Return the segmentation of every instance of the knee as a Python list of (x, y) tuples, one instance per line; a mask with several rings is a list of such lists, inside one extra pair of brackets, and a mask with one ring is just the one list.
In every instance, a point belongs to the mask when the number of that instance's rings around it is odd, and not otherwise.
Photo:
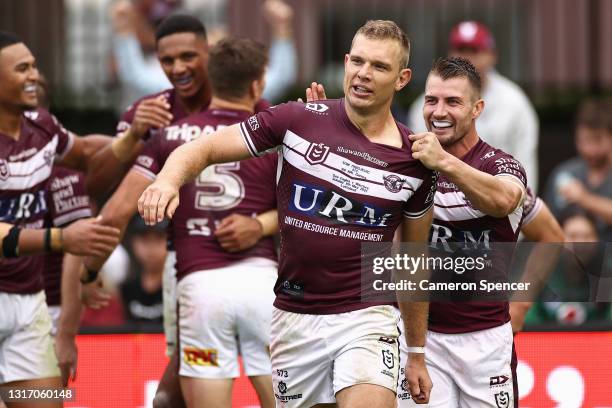
[(153, 400), (152, 404), (153, 408), (172, 408), (172, 405), (171, 400), (169, 396), (166, 392), (162, 391), (161, 392), (157, 392)]

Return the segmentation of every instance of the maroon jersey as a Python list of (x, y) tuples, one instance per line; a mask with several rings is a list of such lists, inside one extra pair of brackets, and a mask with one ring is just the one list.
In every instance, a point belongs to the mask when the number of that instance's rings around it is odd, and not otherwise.
[(294, 102), (281, 105), (251, 117), (240, 125), (241, 133), (252, 155), (257, 156), (277, 146), (282, 146), (282, 159), (277, 188), (278, 206), (281, 236), (279, 278), (275, 287), (275, 306), (286, 311), (313, 314), (341, 313), (372, 306), (361, 301), (361, 245), (363, 241), (376, 242), (391, 242), (395, 231), (404, 217), (420, 218), (431, 207), (435, 190), (435, 174), (412, 157), (408, 129), (397, 123), (404, 144), (399, 148), (372, 142), (355, 127), (346, 114), (344, 99), (306, 104)]
[[(189, 115), (184, 108), (179, 99), (179, 97), (173, 88), (161, 92), (146, 96), (138, 100), (128, 107), (118, 122), (116, 129), (116, 134), (118, 135), (128, 129), (133, 121), (137, 107), (144, 100), (158, 97), (163, 94), (170, 106), (170, 112), (173, 116), (173, 123), (183, 119)], [(255, 108), (256, 112), (269, 108), (270, 104), (264, 100), (260, 100)], [(147, 140), (156, 134), (161, 130), (152, 128), (147, 132), (143, 138)], [(205, 106), (202, 110), (205, 110), (209, 107)]]
[[(64, 227), (79, 219), (92, 217), (93, 213), (91, 209), (89, 198), (86, 192), (84, 173), (62, 167), (54, 166), (46, 190), (46, 195), (48, 211), (45, 220), (46, 227)], [(52, 253), (44, 256), (43, 276), (47, 305), (61, 305), (61, 277), (64, 253)]]
[[(277, 154), (272, 154), (265, 157), (237, 162), (213, 165), (204, 170), (193, 183), (186, 184), (180, 191), (180, 204), (173, 217), (171, 226), (173, 241), (177, 254), (177, 278), (180, 280), (192, 272), (223, 267), (251, 257), (261, 257), (276, 260), (273, 239), (269, 237), (264, 238), (256, 245), (248, 250), (234, 253), (227, 252), (219, 244), (214, 234), (217, 225), (224, 218), (234, 213), (251, 216), (276, 208), (275, 182), (276, 178)], [(210, 109), (204, 112), (190, 116), (164, 129), (163, 133), (150, 140), (142, 153), (137, 159), (133, 169), (150, 178), (154, 179), (173, 150), (182, 144), (199, 137), (205, 137), (220, 128), (243, 121), (251, 114), (246, 111)]]
[[(63, 128), (51, 114), (41, 108), (31, 111), (25, 112), (21, 119), (21, 131), (18, 141), (0, 132), (0, 221), (17, 225), (26, 228), (42, 228), (48, 208), (45, 197), (45, 186), (51, 174), (53, 163), (56, 158), (62, 158), (71, 148), (75, 137)], [(29, 256), (12, 259), (0, 259), (0, 291), (4, 292), (25, 294), (38, 292), (43, 289), (42, 272), (42, 257)]]
[[(437, 183), (437, 190), (435, 197), (434, 217), (430, 238), (431, 246), (441, 250), (448, 249), (453, 242), (468, 245), (478, 244), (488, 247), (490, 243), (501, 242), (517, 242), (524, 207), (520, 204), (514, 212), (503, 218), (498, 218), (487, 215), (472, 206), (461, 191), (450, 181), (441, 175)], [(487, 329), (504, 324), (510, 319), (507, 302), (472, 302), (450, 303), (430, 302), (429, 327), (432, 331), (446, 333), (461, 333)], [(514, 177), (519, 185), (527, 186), (525, 172), (521, 164), (510, 155), (479, 140), (477, 144), (463, 157), (462, 161), (483, 172), (496, 176)], [(504, 266), (511, 264), (509, 259), (498, 258), (493, 261), (492, 270), (494, 274), (505, 274)], [(501, 251), (501, 257), (509, 257), (510, 253)], [(447, 281), (453, 280), (450, 275)], [(449, 270), (449, 274), (455, 273)]]

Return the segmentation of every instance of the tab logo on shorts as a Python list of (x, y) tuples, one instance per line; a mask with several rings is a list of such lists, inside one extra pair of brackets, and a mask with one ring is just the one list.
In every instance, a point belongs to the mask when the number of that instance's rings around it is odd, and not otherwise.
[(378, 341), (381, 342), (392, 345), (396, 343), (395, 339), (389, 337), (385, 337), (381, 336)]
[(509, 408), (510, 404), (510, 396), (508, 392), (502, 391), (502, 392), (495, 394), (495, 398), (496, 406), (499, 408)]
[(490, 386), (491, 388), (504, 385), (508, 381), (510, 377), (505, 375), (500, 375), (502, 376), (498, 376), (490, 377)]
[(305, 158), (308, 163), (312, 165), (318, 164), (324, 162), (329, 154), (330, 148), (326, 145), (322, 143), (311, 143), (306, 153)]
[(212, 366), (219, 367), (218, 358), (218, 353), (217, 349), (201, 349), (194, 347), (184, 347), (184, 360), (188, 365), (205, 366)]
[(394, 355), (391, 351), (387, 350), (382, 350), (383, 364), (389, 369), (393, 369), (394, 365)]
[(7, 180), (10, 174), (9, 171), (8, 162), (4, 159), (0, 159), (0, 180)]

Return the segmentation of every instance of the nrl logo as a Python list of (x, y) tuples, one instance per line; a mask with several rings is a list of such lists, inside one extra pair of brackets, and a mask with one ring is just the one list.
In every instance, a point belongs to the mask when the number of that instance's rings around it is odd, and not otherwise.
[(305, 158), (308, 163), (312, 165), (318, 164), (324, 162), (328, 155), (330, 150), (329, 146), (322, 143), (316, 144), (312, 142), (306, 153)]
[(8, 163), (5, 159), (0, 159), (0, 180), (4, 180), (3, 181), (7, 180), (10, 174), (9, 170)]
[(384, 184), (385, 188), (389, 191), (393, 193), (397, 193), (401, 191), (402, 187), (406, 180), (399, 177), (399, 176), (391, 174), (393, 175), (383, 176)]
[(502, 391), (502, 392), (495, 394), (495, 401), (498, 408), (508, 408), (510, 405), (510, 396), (508, 392), (506, 392)]
[(382, 357), (384, 365), (389, 369), (392, 369), (394, 366), (394, 355), (391, 351), (387, 350), (382, 350)]

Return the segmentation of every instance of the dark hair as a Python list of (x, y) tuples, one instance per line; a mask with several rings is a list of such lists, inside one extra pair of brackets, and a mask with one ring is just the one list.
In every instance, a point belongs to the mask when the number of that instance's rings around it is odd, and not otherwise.
[(21, 38), (14, 34), (9, 32), (1, 31), (0, 32), (0, 51), (4, 48), (18, 43), (22, 43), (23, 42)]
[(228, 99), (242, 98), (247, 93), (252, 82), (262, 78), (268, 61), (267, 49), (264, 45), (254, 40), (246, 38), (227, 38), (220, 41), (210, 49), (209, 54), (208, 71), (213, 92), (217, 96)]
[(612, 132), (612, 121), (610, 117), (612, 114), (609, 101), (590, 98), (585, 100), (580, 104), (576, 118), (576, 126), (584, 126), (593, 129), (606, 129)]
[(575, 205), (569, 205), (562, 210), (558, 218), (560, 226), (564, 226), (567, 221), (573, 218), (584, 218), (592, 225), (593, 229), (597, 232), (598, 228), (597, 229), (598, 222), (596, 218), (590, 213), (579, 207)]
[(177, 14), (178, 15), (172, 15), (164, 19), (159, 25), (155, 34), (156, 43), (162, 38), (166, 36), (178, 33), (193, 33), (202, 36), (206, 40), (206, 31), (202, 22), (194, 16)]
[(402, 52), (400, 58), (400, 69), (403, 69), (407, 67), (409, 61), (410, 49), (410, 40), (406, 34), (395, 22), (388, 20), (368, 20), (364, 25), (357, 30), (355, 36), (362, 35), (369, 39), (382, 40), (386, 40), (388, 39), (396, 41), (400, 44)]
[(444, 80), (461, 77), (467, 78), (473, 88), (476, 92), (477, 98), (480, 98), (482, 88), (482, 84), (480, 76), (475, 68), (467, 59), (460, 57), (443, 57), (445, 58), (440, 58), (435, 61), (430, 72), (436, 74)]

